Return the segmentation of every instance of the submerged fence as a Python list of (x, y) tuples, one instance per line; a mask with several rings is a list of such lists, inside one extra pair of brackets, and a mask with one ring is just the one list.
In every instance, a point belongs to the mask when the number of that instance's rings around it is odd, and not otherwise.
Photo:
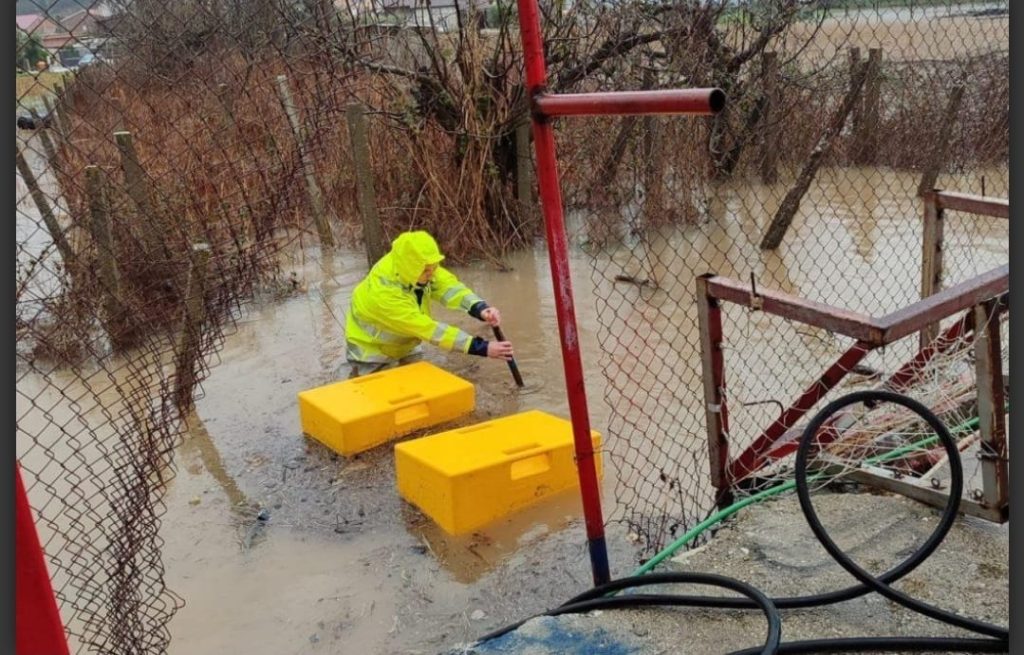
[[(401, 7), (308, 2), (18, 1), (17, 107), (17, 448), (69, 636), (78, 652), (159, 653), (167, 649), (169, 621), (182, 600), (164, 586), (160, 534), (161, 500), (194, 396), (242, 302), (279, 289), (278, 254), (287, 247), (310, 251), (367, 238), (370, 252), (407, 225), (433, 230), (455, 261), (492, 257), (532, 242), (539, 235), (523, 120), (525, 109), (514, 10), (507, 3)], [(732, 2), (704, 0), (695, 4), (556, 4), (544, 18), (552, 82), (558, 91), (719, 85), (730, 98), (725, 112), (709, 120), (597, 119), (556, 125), (574, 243), (587, 254), (595, 290), (601, 352), (593, 361), (607, 381), (607, 449), (615, 468), (618, 514), (649, 552), (705, 514), (716, 502), (708, 479), (694, 278), (709, 272), (879, 316), (919, 298), (921, 273), (921, 190), (933, 188), (1008, 196), (1008, 2)], [(779, 328), (761, 314), (727, 313), (725, 331), (743, 335), (728, 356), (744, 377), (732, 384), (734, 433), (747, 439), (841, 348), (829, 333)], [(945, 284), (957, 283), (1007, 260), (1007, 223), (953, 215), (945, 221)], [(879, 370), (900, 364), (897, 353), (866, 362)]]

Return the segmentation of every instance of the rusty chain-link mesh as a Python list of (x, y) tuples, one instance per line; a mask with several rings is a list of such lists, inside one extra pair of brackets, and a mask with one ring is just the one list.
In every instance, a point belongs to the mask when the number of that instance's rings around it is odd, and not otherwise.
[[(164, 1), (19, 0), (17, 52), (17, 447), (69, 637), (76, 652), (162, 653), (169, 642), (168, 622), (182, 600), (164, 586), (160, 534), (161, 499), (195, 394), (246, 299), (290, 293), (293, 282), (279, 277), (279, 254), (319, 255), (323, 241), (352, 245), (362, 236), (357, 185), (373, 175), (372, 195), (386, 237), (412, 226), (432, 230), (453, 262), (499, 256), (534, 240), (539, 222), (522, 190), (524, 154), (515, 134), (526, 109), (514, 7), (511, 3), (399, 1), (347, 3), (326, 0)], [(711, 506), (694, 292), (694, 276), (716, 272), (877, 316), (917, 299), (920, 276), (920, 201), (915, 196), (924, 171), (938, 170), (936, 187), (997, 196), (1008, 195), (1008, 2), (843, 2), (702, 0), (682, 3), (556, 3), (545, 5), (544, 26), (554, 91), (720, 85), (730, 100), (718, 119), (637, 118), (566, 121), (557, 124), (564, 188), (574, 235), (592, 263), (601, 352), (592, 359), (608, 382), (608, 445), (616, 473), (616, 506), (648, 551), (703, 515)], [(840, 345), (828, 334), (799, 335), (741, 312), (725, 316), (730, 368), (737, 355), (754, 375), (746, 387), (729, 370), (736, 436), (751, 440), (780, 402), (787, 403)], [(1006, 259), (1006, 222), (948, 213), (945, 281), (955, 283)], [(770, 223), (854, 81), (861, 80), (851, 108), (775, 250), (759, 247)], [(370, 161), (361, 168), (350, 138), (352, 104), (366, 107)]]
[[(922, 209), (919, 186), (1000, 197), (1008, 196), (1008, 3), (911, 2), (888, 8), (865, 2), (818, 12), (826, 3), (809, 3), (803, 16), (785, 21), (763, 8), (774, 3), (740, 3), (735, 9), (704, 3), (711, 24), (687, 33), (681, 43), (664, 42), (627, 61), (611, 85), (630, 88), (717, 85), (728, 92), (728, 108), (716, 118), (623, 118), (561, 125), (560, 146), (577, 242), (592, 255), (590, 272), (597, 295), (601, 370), (607, 385), (609, 451), (618, 469), (615, 491), (621, 519), (638, 537), (644, 552), (653, 552), (703, 518), (715, 505), (715, 490), (710, 485), (694, 278), (714, 273), (854, 311), (880, 317), (921, 298)], [(723, 312), (731, 455), (741, 452), (854, 341), (745, 308), (727, 307)], [(1008, 221), (947, 211), (943, 286), (956, 284), (1008, 261)], [(867, 356), (852, 378), (875, 382), (915, 353), (916, 340), (907, 339)], [(764, 243), (788, 203), (791, 209), (778, 245)], [(819, 169), (808, 168), (814, 150), (823, 151)], [(839, 111), (849, 95), (849, 114)]]

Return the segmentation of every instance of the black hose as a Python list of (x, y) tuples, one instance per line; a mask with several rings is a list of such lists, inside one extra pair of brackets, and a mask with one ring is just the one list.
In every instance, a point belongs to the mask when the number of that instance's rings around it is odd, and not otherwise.
[[(993, 639), (948, 638), (926, 637), (862, 637), (812, 640), (788, 642), (782, 643), (777, 653), (781, 655), (864, 652), (967, 652), (1004, 653), (1008, 652), (1006, 643)], [(759, 655), (757, 647), (731, 653), (731, 655)]]
[[(738, 651), (729, 655), (755, 655), (759, 653), (804, 653), (926, 651), (953, 650), (964, 652), (1008, 652), (1008, 629), (992, 624), (960, 616), (914, 599), (892, 588), (888, 584), (908, 574), (929, 557), (945, 538), (957, 518), (963, 485), (963, 470), (956, 442), (945, 426), (926, 406), (905, 396), (883, 390), (870, 390), (851, 393), (830, 403), (815, 415), (804, 431), (797, 454), (796, 483), (801, 508), (813, 532), (832, 557), (861, 583), (834, 592), (798, 597), (770, 599), (748, 584), (722, 576), (691, 573), (652, 573), (615, 580), (577, 595), (559, 607), (544, 614), (550, 616), (594, 610), (648, 606), (677, 606), (740, 609), (760, 608), (769, 619), (769, 635), (764, 646)], [(813, 446), (813, 440), (821, 426), (839, 410), (854, 403), (893, 402), (918, 414), (938, 436), (948, 456), (951, 473), (949, 498), (936, 528), (924, 543), (899, 565), (876, 577), (863, 570), (836, 545), (822, 525), (811, 503), (807, 477), (807, 460)], [(991, 637), (986, 639), (918, 637), (880, 637), (813, 640), (773, 644), (772, 632), (777, 610), (822, 606), (864, 595), (872, 590), (910, 609), (936, 620)], [(633, 594), (619, 597), (608, 595), (624, 589), (667, 583), (696, 583), (728, 588), (743, 594), (747, 598), (729, 598), (672, 594)], [(485, 635), (476, 642), (483, 643), (519, 628), (527, 619)]]
[[(612, 581), (595, 588), (603, 592), (598, 597), (572, 604), (565, 604), (544, 614), (548, 616), (586, 612), (598, 609), (608, 609), (627, 608), (650, 605), (686, 605), (683, 595), (674, 599), (667, 595), (645, 596), (641, 595), (619, 596), (606, 595), (624, 588), (669, 583), (686, 583), (719, 587), (735, 591), (749, 598), (754, 605), (762, 610), (768, 620), (768, 631), (764, 646), (753, 650), (753, 654), (772, 655), (778, 652), (781, 638), (781, 618), (776, 607), (764, 593), (747, 583), (720, 575), (707, 573), (675, 572), (655, 573)], [(521, 626), (525, 620), (486, 635), (476, 641), (481, 643), (497, 638)]]
[(918, 551), (924, 559), (937, 548), (948, 532), (956, 518), (963, 487), (963, 470), (956, 442), (942, 422), (926, 407), (913, 399), (889, 391), (867, 390), (852, 393), (828, 404), (809, 424), (800, 443), (796, 459), (796, 488), (802, 511), (816, 537), (834, 559), (848, 572), (861, 582), (887, 598), (919, 613), (945, 623), (1000, 639), (1008, 639), (1008, 630), (985, 622), (963, 617), (912, 598), (894, 589), (861, 568), (836, 545), (821, 523), (812, 504), (807, 479), (807, 462), (812, 446), (813, 437), (827, 418), (847, 406), (866, 401), (870, 402), (885, 401), (904, 406), (921, 416), (940, 439), (948, 457), (951, 474), (948, 500), (938, 527)]

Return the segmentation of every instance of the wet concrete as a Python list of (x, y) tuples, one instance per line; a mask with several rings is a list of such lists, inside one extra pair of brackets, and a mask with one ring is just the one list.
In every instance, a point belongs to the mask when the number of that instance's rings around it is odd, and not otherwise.
[[(451, 655), (487, 655), (507, 652), (522, 655), (560, 655), (565, 652), (704, 655), (729, 652), (764, 644), (765, 617), (757, 611), (646, 608), (642, 609), (595, 611), (586, 614), (536, 618), (504, 637), (472, 647), (452, 649)], [(826, 552), (811, 533), (794, 493), (744, 510), (717, 534), (709, 547), (672, 560), (659, 569), (722, 574), (749, 583), (775, 599), (835, 591), (856, 583)], [(968, 517), (959, 520), (935, 553), (893, 587), (919, 600), (958, 615), (1004, 626), (1009, 624), (1009, 528)], [(841, 548), (861, 566), (876, 575), (897, 565), (917, 549), (937, 526), (938, 511), (907, 499), (888, 495), (815, 493), (814, 506), (827, 531)], [(855, 599), (823, 607), (782, 611), (782, 641), (879, 636), (928, 637), (976, 637), (956, 628), (938, 622), (872, 593)], [(646, 593), (719, 594), (714, 589), (689, 585), (645, 586)], [(585, 652), (565, 648), (565, 643), (591, 645)]]

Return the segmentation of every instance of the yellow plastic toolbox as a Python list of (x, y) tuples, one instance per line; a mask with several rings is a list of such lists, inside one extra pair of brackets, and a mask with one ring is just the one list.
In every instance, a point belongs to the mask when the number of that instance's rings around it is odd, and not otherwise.
[[(397, 483), (400, 495), (431, 518), (447, 532), (454, 535), (470, 532), (494, 520), (542, 500), (555, 493), (578, 486), (571, 422), (540, 411), (528, 411), (522, 413), (401, 443), (395, 446)], [(600, 435), (592, 430), (596, 469), (601, 475)]]
[(474, 409), (475, 400), (474, 385), (427, 362), (420, 362), (353, 379), (334, 383), (298, 393), (301, 426), (304, 432), (340, 454), (350, 456), (422, 428), (434, 426), (469, 413)]

